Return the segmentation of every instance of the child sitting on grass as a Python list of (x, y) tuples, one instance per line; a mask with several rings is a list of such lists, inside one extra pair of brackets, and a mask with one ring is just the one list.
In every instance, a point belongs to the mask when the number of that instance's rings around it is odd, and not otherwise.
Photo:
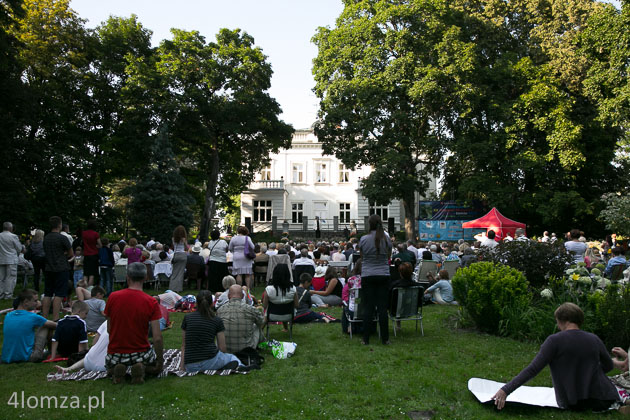
[(106, 293), (102, 287), (98, 286), (94, 286), (91, 291), (91, 297), (84, 302), (89, 306), (89, 311), (86, 319), (87, 331), (90, 332), (96, 332), (102, 323), (106, 321), (106, 318), (104, 312), (106, 304), (104, 300), (104, 297)]
[(88, 347), (88, 341), (86, 324), (84, 320), (87, 316), (89, 311), (89, 306), (84, 301), (76, 301), (72, 306), (72, 315), (67, 315), (58, 321), (56, 329), (52, 341), (50, 360), (53, 360), (58, 357), (68, 357), (74, 353), (87, 351)]

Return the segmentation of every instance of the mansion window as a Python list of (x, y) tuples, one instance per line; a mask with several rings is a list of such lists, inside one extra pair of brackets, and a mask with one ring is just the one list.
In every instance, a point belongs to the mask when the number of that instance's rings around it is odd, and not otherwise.
[(350, 203), (340, 203), (339, 206), (339, 222), (342, 223), (350, 223)]
[(304, 164), (300, 163), (293, 163), (292, 166), (292, 183), (303, 183), (305, 182), (304, 171)]
[(388, 207), (386, 204), (385, 206), (377, 205), (373, 202), (372, 201), (369, 205), (369, 215), (376, 214), (380, 216), (383, 222), (386, 222), (388, 218)]
[(350, 182), (350, 171), (343, 163), (339, 163), (339, 183), (346, 183)]
[(272, 216), (272, 200), (253, 200), (253, 222), (271, 222)]
[(303, 203), (292, 203), (292, 223), (302, 223), (303, 219)]
[(259, 178), (263, 181), (267, 181), (271, 180), (271, 165), (268, 165), (261, 170), (261, 178)]
[(315, 166), (315, 182), (318, 183), (327, 183), (328, 181), (327, 172), (328, 168), (327, 163), (316, 163)]

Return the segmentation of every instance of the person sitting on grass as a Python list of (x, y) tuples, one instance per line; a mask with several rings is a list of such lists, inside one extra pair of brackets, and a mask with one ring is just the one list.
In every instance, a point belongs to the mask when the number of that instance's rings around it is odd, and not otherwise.
[[(298, 298), (295, 287), (292, 282), (288, 264), (277, 264), (273, 271), (270, 285), (266, 287), (264, 293), (263, 292), (262, 304), (266, 314), (270, 302), (279, 305), (293, 302), (296, 309), (298, 306)], [(283, 321), (283, 332), (288, 332), (287, 323)]]
[(94, 287), (95, 286), (88, 286), (86, 281), (84, 280), (86, 279), (81, 278), (78, 282), (75, 288), (75, 292), (77, 296), (77, 300), (82, 301), (86, 301), (90, 299), (92, 295), (91, 292)]
[(325, 279), (327, 283), (326, 289), (322, 291), (310, 290), (312, 302), (319, 307), (338, 306), (342, 305), (342, 293), (343, 285), (338, 278), (336, 267), (329, 266), (326, 271), (325, 275)]
[(447, 270), (440, 270), (438, 274), (438, 280), (436, 283), (433, 275), (430, 271), (427, 275), (430, 283), (435, 282), (434, 284), (425, 291), (425, 295), (432, 295), (433, 302), (443, 305), (457, 305), (457, 303), (454, 299), (452, 286), (449, 278), (449, 274)]
[(244, 295), (242, 286), (235, 284), (229, 287), (228, 294), (229, 302), (218, 309), (217, 314), (222, 320), (225, 326), (226, 346), (226, 351), (233, 354), (239, 352), (246, 348), (256, 348), (263, 337), (261, 330), (264, 320), (262, 313), (257, 309), (250, 305), (243, 302)]
[(188, 372), (225, 369), (235, 369), (242, 365), (237, 357), (226, 352), (225, 328), (222, 319), (216, 316), (213, 306), (213, 297), (211, 291), (203, 290), (196, 296), (197, 310), (186, 315), (181, 325), (182, 335), (181, 355), (179, 369)]
[(308, 273), (302, 273), (299, 278), (299, 285), (296, 289), (296, 295), (298, 299), (298, 305), (294, 320), (295, 323), (324, 322), (329, 324), (330, 319), (321, 313), (315, 312), (310, 309), (312, 305), (311, 298), (309, 291), (313, 277)]
[(44, 351), (45, 347), (53, 333), (57, 325), (57, 322), (49, 321), (43, 317), (32, 312), (38, 306), (38, 299), (37, 292), (31, 289), (25, 289), (18, 296), (17, 301), (17, 309), (12, 311), (7, 314), (4, 320), (3, 331), (3, 342), (1, 358), (3, 363), (9, 363), (29, 361), (32, 362), (38, 362), (44, 360)]
[(107, 322), (105, 321), (99, 327), (96, 334), (93, 339), (92, 345), (87, 353), (85, 357), (70, 366), (66, 368), (56, 365), (57, 373), (63, 375), (70, 373), (77, 370), (84, 369), (87, 371), (105, 371), (105, 360), (107, 353), (107, 349), (109, 342), (109, 335), (107, 331)]
[(96, 332), (101, 325), (106, 319), (104, 311), (106, 306), (104, 299), (106, 292), (101, 286), (93, 286), (91, 293), (91, 297), (84, 302), (89, 306), (89, 311), (86, 319), (87, 331), (90, 332)]
[[(159, 320), (161, 316), (159, 305), (153, 297), (143, 292), (143, 285), (147, 275), (147, 268), (143, 263), (135, 262), (128, 265), (127, 278), (128, 288), (114, 292), (109, 297), (105, 310), (110, 338), (106, 360), (106, 367), (115, 384), (122, 383), (126, 374), (127, 366), (131, 366), (132, 383), (137, 384), (144, 383), (145, 374), (156, 375), (162, 371), (163, 365), (163, 340), (159, 325)], [(153, 346), (149, 343), (147, 325), (150, 324), (153, 340)]]
[(75, 301), (72, 306), (72, 314), (66, 316), (58, 321), (56, 330), (52, 339), (51, 353), (49, 359), (53, 360), (59, 357), (67, 358), (74, 353), (88, 352), (88, 344), (87, 329), (85, 319), (87, 317), (89, 310), (88, 304), (82, 301)]
[(538, 353), (532, 362), (507, 384), (497, 391), (493, 397), (496, 407), (500, 410), (504, 407), (507, 396), (519, 387), (535, 377), (545, 366), (549, 365), (557, 403), (560, 408), (580, 411), (589, 410), (601, 412), (608, 409), (619, 400), (618, 392), (605, 373), (613, 369), (614, 364), (603, 343), (596, 335), (579, 329), (584, 320), (584, 313), (576, 304), (566, 302), (559, 306), (554, 313), (559, 332), (548, 337), (542, 345)]
[[(222, 280), (222, 287), (226, 290), (221, 293), (217, 293), (215, 296), (215, 309), (219, 310), (218, 309), (229, 301), (229, 289), (231, 286), (236, 284), (236, 279), (230, 275), (226, 275)], [(250, 305), (254, 305), (254, 302), (250, 295), (246, 292), (248, 288), (244, 287), (242, 290), (244, 291), (243, 296), (243, 302)]]

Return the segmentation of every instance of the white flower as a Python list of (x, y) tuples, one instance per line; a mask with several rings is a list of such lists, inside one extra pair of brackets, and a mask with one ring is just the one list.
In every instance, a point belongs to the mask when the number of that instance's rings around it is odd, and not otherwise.
[(542, 290), (540, 294), (543, 298), (549, 299), (553, 297), (553, 293), (552, 290), (551, 290), (547, 288), (547, 289)]

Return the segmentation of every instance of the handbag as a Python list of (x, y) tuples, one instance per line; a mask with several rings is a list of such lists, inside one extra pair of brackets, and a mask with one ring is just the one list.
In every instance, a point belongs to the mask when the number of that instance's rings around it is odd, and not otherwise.
[(245, 237), (244, 254), (246, 258), (251, 260), (255, 259), (256, 255), (254, 251), (249, 247), (249, 239), (246, 235)]

